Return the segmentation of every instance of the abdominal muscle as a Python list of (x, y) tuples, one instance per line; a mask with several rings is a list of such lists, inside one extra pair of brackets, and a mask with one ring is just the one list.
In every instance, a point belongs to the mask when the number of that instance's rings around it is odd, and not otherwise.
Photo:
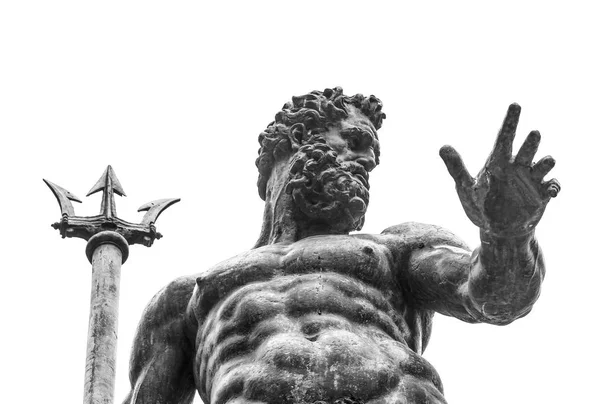
[(321, 401), (329, 402), (346, 397), (353, 397), (369, 404), (397, 403), (414, 404), (444, 404), (439, 378), (432, 366), (408, 347), (403, 337), (402, 325), (391, 314), (392, 309), (379, 291), (344, 275), (322, 273), (296, 276), (283, 276), (269, 281), (250, 284), (236, 290), (210, 311), (198, 332), (195, 376), (200, 394), (206, 404), (244, 403), (297, 404)]

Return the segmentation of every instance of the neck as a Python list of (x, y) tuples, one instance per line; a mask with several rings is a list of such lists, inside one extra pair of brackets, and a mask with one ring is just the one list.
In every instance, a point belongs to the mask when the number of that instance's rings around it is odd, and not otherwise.
[(291, 195), (285, 192), (285, 186), (287, 182), (289, 173), (289, 161), (286, 160), (276, 163), (268, 182), (263, 220), (263, 224), (259, 238), (254, 248), (257, 248), (269, 244), (283, 243), (290, 244), (307, 237), (318, 235), (340, 234), (339, 231), (335, 231), (330, 224), (323, 222), (316, 222), (306, 218), (300, 218)]

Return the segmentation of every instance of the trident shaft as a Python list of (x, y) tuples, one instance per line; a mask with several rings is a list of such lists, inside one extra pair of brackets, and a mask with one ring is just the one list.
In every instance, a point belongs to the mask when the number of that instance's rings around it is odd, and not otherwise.
[(100, 215), (85, 217), (75, 215), (71, 201), (81, 202), (81, 200), (65, 189), (44, 179), (56, 197), (61, 209), (62, 216), (60, 221), (51, 226), (59, 230), (62, 237), (75, 237), (87, 240), (86, 255), (92, 266), (92, 282), (84, 390), (84, 404), (113, 404), (116, 361), (119, 293), (121, 265), (127, 260), (129, 253), (129, 245), (140, 244), (150, 247), (155, 239), (159, 239), (163, 236), (156, 231), (155, 224), (158, 216), (167, 208), (181, 199), (161, 199), (142, 205), (137, 211), (146, 211), (141, 223), (137, 224), (127, 222), (117, 217), (114, 195), (126, 196), (124, 191), (111, 166), (108, 167), (86, 196), (103, 191)]

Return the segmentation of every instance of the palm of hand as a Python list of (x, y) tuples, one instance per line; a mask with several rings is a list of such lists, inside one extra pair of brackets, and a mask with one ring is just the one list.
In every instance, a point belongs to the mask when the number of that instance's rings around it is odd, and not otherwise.
[(483, 168), (475, 178), (471, 177), (457, 151), (451, 146), (441, 147), (440, 154), (456, 184), (456, 189), (465, 212), (472, 222), (486, 232), (499, 236), (515, 236), (532, 231), (539, 221), (550, 198), (556, 196), (561, 189), (557, 180), (543, 181), (544, 176), (555, 166), (555, 160), (548, 155), (534, 164), (532, 162), (540, 141), (540, 134), (536, 130), (530, 133), (516, 155), (512, 157), (512, 146), (520, 113), (520, 107), (513, 103), (509, 108), (493, 149)]

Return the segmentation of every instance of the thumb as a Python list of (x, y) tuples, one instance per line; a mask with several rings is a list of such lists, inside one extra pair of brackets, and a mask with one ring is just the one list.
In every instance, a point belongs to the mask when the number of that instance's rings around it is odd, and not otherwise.
[(440, 148), (439, 153), (447, 168), (450, 174), (454, 180), (457, 186), (470, 186), (474, 183), (474, 179), (470, 175), (459, 153), (450, 145), (446, 145)]

